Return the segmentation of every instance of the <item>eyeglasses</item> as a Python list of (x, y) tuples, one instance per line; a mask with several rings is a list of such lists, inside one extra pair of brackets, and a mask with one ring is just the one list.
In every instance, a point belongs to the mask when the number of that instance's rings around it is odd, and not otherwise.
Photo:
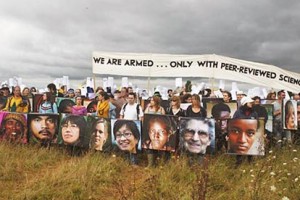
[(132, 133), (131, 132), (127, 132), (123, 133), (117, 132), (116, 135), (116, 139), (120, 139), (122, 136), (126, 138), (127, 139), (131, 137), (132, 135)]
[(190, 129), (188, 129), (184, 134), (184, 136), (188, 138), (192, 138), (195, 134), (199, 134), (198, 135), (199, 138), (203, 138), (203, 139), (208, 137), (208, 133), (204, 131), (200, 131), (196, 132), (194, 130)]

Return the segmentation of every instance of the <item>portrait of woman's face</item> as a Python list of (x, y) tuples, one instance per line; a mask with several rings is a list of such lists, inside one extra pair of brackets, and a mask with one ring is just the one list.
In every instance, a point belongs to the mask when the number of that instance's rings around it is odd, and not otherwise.
[(154, 121), (149, 123), (149, 138), (150, 138), (153, 149), (158, 149), (156, 150), (163, 149), (165, 145), (168, 140), (168, 131), (165, 129), (167, 128), (166, 125), (158, 121)]
[(286, 128), (289, 129), (294, 129), (295, 127), (295, 111), (293, 106), (289, 106), (288, 111), (288, 113), (286, 113)]
[(62, 136), (64, 143), (69, 144), (73, 144), (79, 140), (80, 133), (80, 129), (77, 124), (73, 123), (70, 121), (66, 122), (68, 123), (62, 124)]
[(98, 122), (95, 127), (94, 134), (93, 132), (95, 139), (95, 145), (94, 149), (97, 150), (102, 151), (103, 146), (106, 141), (108, 137), (108, 133), (106, 129), (107, 128), (104, 123), (104, 121), (102, 122), (103, 121), (99, 122)]
[(136, 146), (138, 142), (139, 141), (135, 138), (133, 133), (131, 129), (125, 124), (119, 128), (115, 134), (117, 145), (121, 151), (127, 151), (131, 152), (136, 153)]

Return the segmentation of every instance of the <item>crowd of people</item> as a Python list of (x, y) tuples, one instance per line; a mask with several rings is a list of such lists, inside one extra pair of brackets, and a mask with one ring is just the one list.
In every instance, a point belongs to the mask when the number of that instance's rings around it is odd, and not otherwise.
[[(155, 92), (148, 100), (142, 100), (132, 87), (124, 87), (111, 93), (100, 87), (96, 88), (92, 99), (87, 95), (82, 95), (81, 90), (68, 89), (64, 86), (57, 90), (56, 85), (51, 83), (47, 87), (49, 91), (39, 94), (35, 88), (24, 87), (22, 92), (20, 86), (13, 86), (11, 93), (9, 86), (2, 85), (0, 97), (1, 124), (0, 141), (7, 141), (23, 143), (39, 143), (44, 146), (48, 146), (52, 144), (62, 144), (67, 146), (73, 154), (75, 150), (82, 152), (88, 148), (97, 151), (110, 152), (114, 143), (118, 150), (127, 157), (132, 164), (138, 164), (138, 155), (142, 149), (146, 152), (149, 168), (156, 165), (160, 157), (166, 162), (171, 158), (171, 154), (185, 154), (189, 159), (190, 163), (201, 163), (206, 154), (225, 152), (236, 156), (236, 166), (240, 165), (247, 154), (248, 163), (253, 161), (253, 155), (264, 155), (264, 149), (274, 144), (281, 146), (284, 140), (288, 143), (299, 143), (299, 134), (298, 125), (300, 121), (300, 94), (291, 94), (291, 99), (285, 99), (287, 93), (283, 90), (270, 92), (266, 98), (247, 96), (243, 91), (237, 91), (235, 95), (237, 99), (232, 101), (232, 94), (228, 91), (221, 91), (223, 99), (214, 97), (210, 89), (206, 89), (196, 94), (192, 94), (184, 89), (178, 92), (168, 89), (168, 100), (163, 100), (159, 92)], [(271, 120), (271, 127), (266, 126)], [(28, 114), (28, 120), (23, 114)], [(28, 131), (28, 135), (24, 134)]]

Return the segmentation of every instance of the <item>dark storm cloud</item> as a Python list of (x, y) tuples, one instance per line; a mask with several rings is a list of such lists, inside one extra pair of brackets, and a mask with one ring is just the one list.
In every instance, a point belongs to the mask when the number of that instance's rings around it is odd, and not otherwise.
[[(0, 52), (1, 56), (0, 65), (1, 71), (0, 78), (1, 82), (13, 76), (21, 76), (28, 85), (46, 84), (63, 75), (68, 75), (70, 79), (81, 83), (88, 76), (92, 76), (92, 67), (91, 56), (93, 51), (107, 51), (153, 53), (182, 54), (217, 54), (235, 58), (275, 65), (299, 73), (300, 53), (299, 36), (300, 6), (298, 1), (261, 1), (257, 0), (251, 1), (226, 0), (214, 1), (207, 0), (203, 1), (189, 0), (185, 1), (171, 0), (156, 2), (143, 0), (115, 1), (87, 0), (65, 1), (61, 0), (43, 1), (33, 0), (21, 1), (11, 0), (0, 3), (0, 24), (4, 29), (0, 30)], [(34, 79), (31, 74), (35, 74)]]

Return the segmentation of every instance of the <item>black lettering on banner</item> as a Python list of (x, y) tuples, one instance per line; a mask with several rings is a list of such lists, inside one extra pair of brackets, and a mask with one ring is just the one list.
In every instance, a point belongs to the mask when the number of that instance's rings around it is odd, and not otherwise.
[(104, 64), (104, 58), (100, 57), (96, 58), (97, 57), (93, 57), (93, 59), (95, 63)]
[(193, 62), (194, 61), (172, 61), (171, 60), (170, 65), (172, 68), (177, 67), (178, 68), (179, 67), (183, 68), (187, 68), (191, 66)]
[(232, 64), (225, 63), (221, 63), (221, 69), (225, 68), (225, 70), (234, 71), (236, 72), (237, 70), (237, 66)]
[(127, 60), (125, 61), (124, 66), (136, 66), (149, 67), (153, 66), (153, 61), (151, 60), (136, 60), (130, 59), (132, 60)]
[(300, 79), (296, 79), (292, 77), (281, 75), (283, 74), (280, 74), (279, 79), (281, 81), (287, 82), (293, 84), (299, 85), (300, 87)]
[(121, 65), (121, 59), (118, 59), (112, 58), (108, 60), (107, 64), (116, 65)]
[(197, 61), (198, 66), (201, 67), (218, 68), (218, 62), (216, 61)]

